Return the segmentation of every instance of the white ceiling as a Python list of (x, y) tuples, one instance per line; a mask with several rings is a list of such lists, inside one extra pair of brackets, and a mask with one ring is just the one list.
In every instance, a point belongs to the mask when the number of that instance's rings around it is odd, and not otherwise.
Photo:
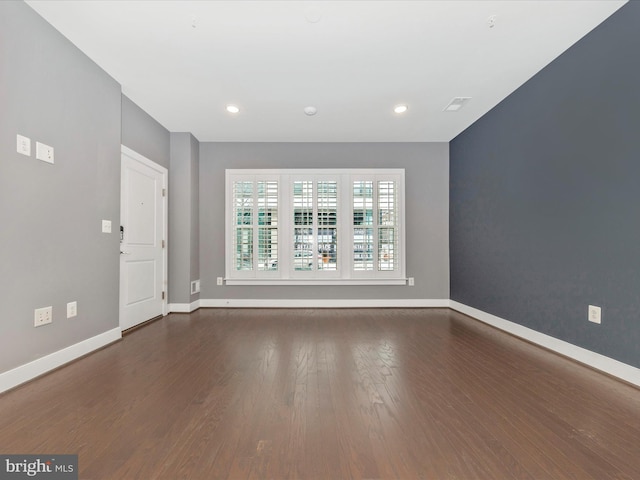
[[(120, 83), (124, 93), (171, 132), (192, 132), (200, 141), (397, 142), (450, 141), (626, 2), (614, 0), (488, 1), (84, 1), (30, 0), (26, 2)], [(443, 108), (455, 96), (473, 97), (459, 112), (443, 112)], [(392, 106), (405, 102), (410, 108), (403, 116), (392, 113)], [(234, 116), (225, 111), (226, 104), (237, 104), (242, 110)], [(318, 109), (317, 116), (305, 116), (303, 108), (312, 105)], [(489, 28), (488, 18), (495, 15), (495, 27)]]

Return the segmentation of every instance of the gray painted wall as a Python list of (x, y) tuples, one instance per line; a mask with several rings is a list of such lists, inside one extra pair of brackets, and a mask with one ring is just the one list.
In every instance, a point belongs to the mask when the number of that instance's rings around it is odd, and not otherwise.
[(191, 295), (190, 290), (190, 284), (192, 280), (197, 280), (199, 273), (199, 237), (198, 174), (199, 148), (198, 141), (189, 133), (170, 133), (169, 208), (169, 303), (191, 303), (199, 298), (199, 294)]
[[(349, 143), (200, 143), (200, 270), (202, 282), (202, 299), (296, 299), (300, 298), (319, 299), (445, 299), (449, 297), (448, 230), (448, 143), (371, 144)], [(406, 218), (415, 220), (406, 224), (407, 275), (415, 278), (415, 287), (401, 286), (315, 286), (311, 287), (279, 286), (216, 286), (216, 277), (224, 276), (225, 240), (224, 234), (225, 172), (226, 168), (406, 168)]]
[(128, 147), (152, 161), (168, 169), (170, 161), (170, 132), (126, 96), (122, 95), (122, 144)]
[[(0, 373), (114, 328), (118, 327), (119, 243), (120, 142), (121, 90), (118, 84), (23, 2), (0, 2), (0, 226)], [(33, 325), (34, 308), (53, 306), (53, 323), (36, 329)], [(55, 164), (51, 165), (35, 159), (36, 140), (54, 147)], [(28, 157), (16, 153), (16, 133), (32, 139), (32, 156)], [(78, 317), (66, 319), (66, 302), (78, 301)], [(101, 219), (113, 220), (113, 234), (101, 234)]]
[[(640, 133), (640, 62), (640, 3), (631, 1), (453, 141), (450, 146), (451, 174), (451, 215), (450, 219), (451, 255), (451, 299), (640, 368)], [(602, 326), (587, 322), (588, 304), (602, 306)]]

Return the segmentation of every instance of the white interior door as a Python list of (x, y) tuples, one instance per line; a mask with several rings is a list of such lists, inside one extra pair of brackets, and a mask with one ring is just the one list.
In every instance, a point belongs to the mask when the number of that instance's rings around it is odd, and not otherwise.
[(121, 225), (120, 264), (120, 328), (124, 330), (166, 313), (166, 241), (166, 192), (167, 170), (133, 151), (123, 146), (121, 160)]

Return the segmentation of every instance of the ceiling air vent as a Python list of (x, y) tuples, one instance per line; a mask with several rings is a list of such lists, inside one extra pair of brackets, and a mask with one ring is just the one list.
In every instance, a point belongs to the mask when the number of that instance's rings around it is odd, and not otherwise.
[(454, 97), (444, 109), (443, 111), (452, 111), (452, 112), (460, 110), (463, 106), (467, 104), (471, 98), (472, 97)]

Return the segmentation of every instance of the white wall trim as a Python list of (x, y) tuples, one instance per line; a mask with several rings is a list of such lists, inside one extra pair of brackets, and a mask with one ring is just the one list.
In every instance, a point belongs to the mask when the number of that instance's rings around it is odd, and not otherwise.
[(0, 374), (0, 393), (10, 389), (35, 378), (83, 356), (118, 340), (122, 339), (121, 329), (118, 327), (82, 341), (70, 346), (13, 369)]
[(450, 300), (450, 308), (492, 326), (555, 352), (635, 385), (640, 387), (640, 369), (605, 356), (539, 332), (455, 301)]
[(370, 307), (419, 308), (449, 308), (449, 299), (200, 299), (200, 307), (207, 308), (323, 308), (366, 308)]
[(197, 300), (191, 303), (171, 303), (168, 305), (169, 313), (190, 313), (198, 309), (201, 305), (200, 306), (201, 300)]
[(309, 286), (332, 285), (338, 285), (342, 286), (351, 285), (407, 285), (408, 280), (405, 278), (379, 278), (375, 279), (355, 278), (348, 279), (344, 278), (311, 279), (248, 279), (224, 279), (225, 285), (234, 286), (242, 285), (247, 286), (265, 285), (274, 286)]

